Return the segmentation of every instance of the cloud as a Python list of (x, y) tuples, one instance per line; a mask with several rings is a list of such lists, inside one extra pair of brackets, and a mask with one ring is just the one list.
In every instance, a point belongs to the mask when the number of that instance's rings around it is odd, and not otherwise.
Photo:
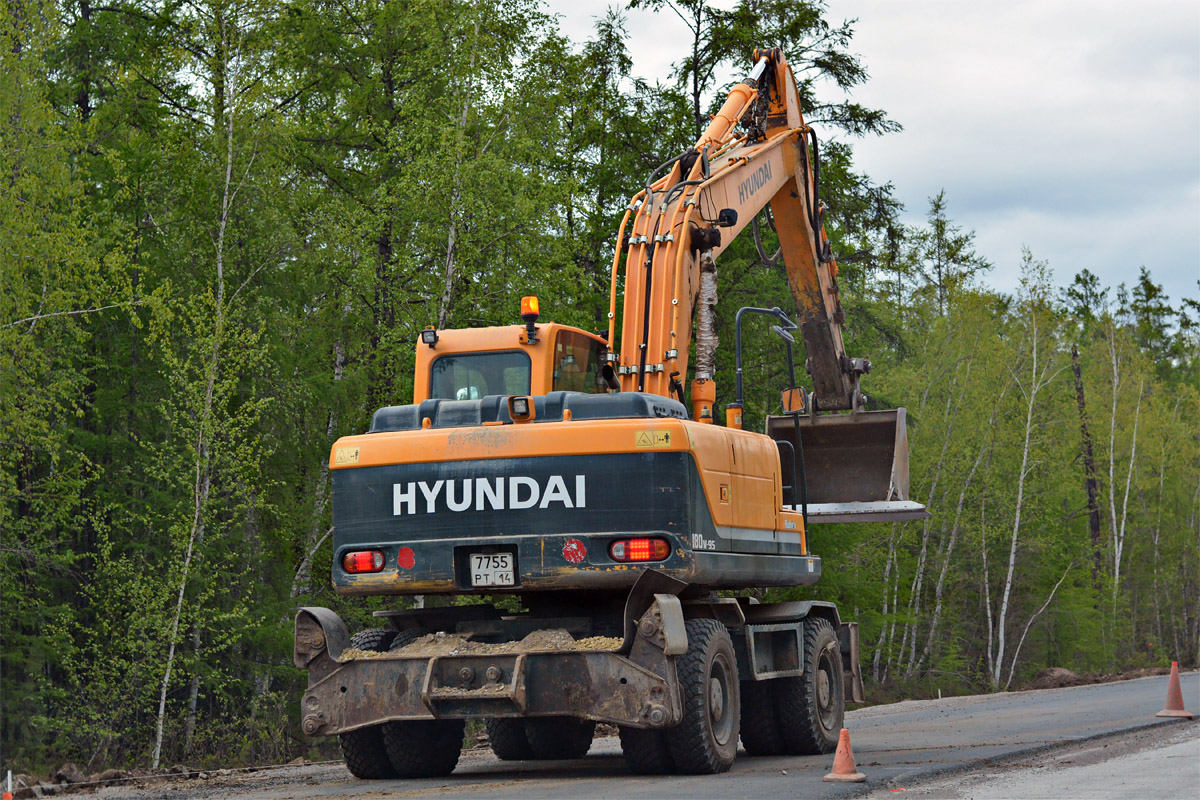
[(855, 47), (871, 69), (872, 81), (854, 93), (858, 101), (885, 108), (906, 127), (902, 134), (855, 143), (857, 162), (875, 180), (892, 180), (914, 220), (925, 210), (925, 198), (945, 187), (955, 221), (976, 231), (979, 250), (998, 264), (988, 281), (1002, 289), (1015, 288), (1021, 244), (1052, 265), (1063, 283), (1085, 265), (1110, 285), (1136, 278), (1137, 268), (1145, 264), (1172, 297), (1195, 296), (1200, 267), (1200, 4), (1146, 1), (1136, 8), (1117, 2), (961, 2), (848, 0), (830, 3), (833, 16), (859, 17)]
[[(858, 18), (852, 49), (863, 57), (872, 79), (851, 94), (858, 103), (882, 108), (906, 127), (901, 134), (853, 141), (858, 166), (878, 182), (893, 182), (912, 222), (922, 219), (928, 197), (945, 188), (954, 221), (977, 232), (978, 251), (998, 264), (987, 280), (1004, 291), (1016, 287), (1021, 245), (1030, 245), (1036, 257), (1048, 260), (1062, 283), (1085, 265), (1110, 285), (1132, 280), (1144, 264), (1172, 297), (1196, 296), (1200, 265), (1200, 3), (1148, 0), (1132, 5), (1112, 0), (1016, 0), (1000, 3), (975, 0), (829, 0), (829, 20)], [(636, 74), (663, 78), (687, 47), (687, 33), (673, 14), (630, 11), (628, 27)], [(600, 0), (549, 3), (562, 16), (564, 33), (581, 42), (609, 4)]]

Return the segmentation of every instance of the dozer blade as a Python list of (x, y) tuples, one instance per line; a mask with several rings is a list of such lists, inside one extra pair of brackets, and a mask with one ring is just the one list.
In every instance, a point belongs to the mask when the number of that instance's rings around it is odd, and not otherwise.
[[(807, 487), (808, 523), (861, 522), (894, 522), (925, 518), (930, 515), (923, 505), (908, 498), (909, 479), (906, 410), (901, 408), (887, 411), (774, 416), (768, 417), (767, 432), (775, 441), (795, 442), (797, 428), (802, 452), (803, 474), (797, 469), (798, 483)], [(791, 459), (785, 446), (781, 447), (784, 484), (791, 485)], [(801, 492), (785, 492), (785, 504), (800, 508), (803, 497)]]

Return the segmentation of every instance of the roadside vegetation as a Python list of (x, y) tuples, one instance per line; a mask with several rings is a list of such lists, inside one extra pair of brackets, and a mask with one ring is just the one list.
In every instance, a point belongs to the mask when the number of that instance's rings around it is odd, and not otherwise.
[[(864, 675), (875, 697), (1015, 688), (1047, 666), (1101, 672), (1197, 662), (1200, 645), (1200, 304), (1164, 295), (1147, 266), (1130, 261), (1128, 281), (1106, 288), (1081, 264), (992, 264), (951, 217), (950, 197), (931, 197), (925, 223), (908, 227), (885, 176), (863, 176), (853, 164), (853, 138), (899, 130), (885, 112), (837, 100), (868, 77), (851, 47), (853, 29), (808, 0), (745, 0), (728, 12), (691, 0), (640, 2), (690, 21), (675, 73), (649, 81), (633, 75), (620, 12), (598, 20), (587, 42), (566, 41), (546, 9), (532, 0), (451, 3), (444, 0), (201, 0), (192, 3), (0, 1), (0, 738), (1, 768), (34, 773), (70, 760), (89, 773), (112, 767), (281, 763), (311, 751), (297, 724), (304, 675), (291, 665), (291, 620), (298, 605), (327, 605), (363, 628), (382, 600), (344, 600), (331, 593), (329, 450), (336, 437), (364, 430), (375, 407), (409, 401), (414, 342), (421, 329), (515, 323), (520, 295), (539, 294), (546, 319), (605, 328), (614, 233), (625, 203), (648, 172), (692, 142), (724, 75), (762, 42), (780, 45), (796, 67), (810, 119), (823, 137), (821, 176), (848, 323), (848, 350), (876, 364), (865, 385), (873, 407), (908, 407), (913, 495), (936, 513), (923, 523), (814, 528), (810, 543), (825, 560), (822, 583), (803, 594), (833, 600), (862, 626)], [(767, 223), (758, 245), (745, 235), (721, 258), (718, 320), (728, 346), (739, 305), (792, 305)], [(768, 331), (747, 331), (748, 428), (777, 407), (787, 374)], [(1021, 290), (1010, 294), (988, 288), (989, 269), (1022, 270)], [(733, 347), (719, 349), (721, 405), (732, 400)]]

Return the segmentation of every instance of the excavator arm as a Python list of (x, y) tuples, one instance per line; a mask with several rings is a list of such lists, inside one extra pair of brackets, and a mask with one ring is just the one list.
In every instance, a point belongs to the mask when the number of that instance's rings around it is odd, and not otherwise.
[[(716, 258), (766, 206), (770, 206), (798, 315), (813, 385), (804, 416), (795, 409), (767, 420), (766, 434), (794, 453), (805, 496), (806, 518), (813, 522), (896, 521), (929, 516), (922, 505), (908, 500), (908, 450), (904, 409), (866, 412), (858, 381), (871, 362), (846, 356), (842, 334), (843, 315), (836, 279), (838, 269), (823, 224), (816, 135), (803, 119), (793, 72), (778, 48), (755, 51), (755, 66), (746, 80), (734, 87), (693, 148), (660, 166), (630, 203), (622, 221), (612, 270), (608, 341), (615, 342), (621, 254), (626, 255), (620, 347), (607, 356), (620, 390), (646, 392), (683, 400), (693, 340), (697, 351), (691, 386), (692, 419), (714, 423), (716, 333), (713, 313), (717, 302)], [(740, 410), (726, 418), (730, 426), (741, 427)]]
[(621, 388), (683, 398), (683, 383), (688, 373), (693, 317), (697, 316), (697, 359), (693, 398), (696, 419), (712, 420), (713, 379), (711, 308), (715, 303), (715, 260), (768, 203), (774, 216), (791, 289), (797, 305), (817, 406), (823, 410), (856, 409), (860, 404), (856, 380), (867, 363), (846, 357), (841, 334), (842, 313), (836, 282), (837, 269), (821, 221), (823, 208), (817, 200), (817, 167), (808, 150), (812, 130), (803, 122), (794, 76), (781, 51), (774, 49), (755, 52), (756, 64), (748, 79), (731, 90), (726, 102), (691, 149), (663, 165), (631, 203), (621, 227), (621, 245), (613, 264), (609, 340), (614, 342), (618, 291), (617, 273), (622, 249), (627, 254), (620, 350), (612, 355)]

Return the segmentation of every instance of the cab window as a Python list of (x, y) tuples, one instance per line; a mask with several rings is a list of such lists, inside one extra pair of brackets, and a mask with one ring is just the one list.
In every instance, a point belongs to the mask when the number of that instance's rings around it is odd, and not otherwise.
[(435, 399), (466, 400), (476, 400), (488, 395), (526, 395), (530, 393), (531, 383), (531, 360), (526, 353), (519, 351), (500, 351), (484, 353), (444, 355), (435, 359), (431, 365), (430, 398)]
[(604, 347), (603, 343), (575, 331), (560, 330), (555, 338), (553, 381), (553, 391), (572, 391), (590, 393), (602, 393), (606, 390), (600, 378), (600, 371), (603, 364)]

